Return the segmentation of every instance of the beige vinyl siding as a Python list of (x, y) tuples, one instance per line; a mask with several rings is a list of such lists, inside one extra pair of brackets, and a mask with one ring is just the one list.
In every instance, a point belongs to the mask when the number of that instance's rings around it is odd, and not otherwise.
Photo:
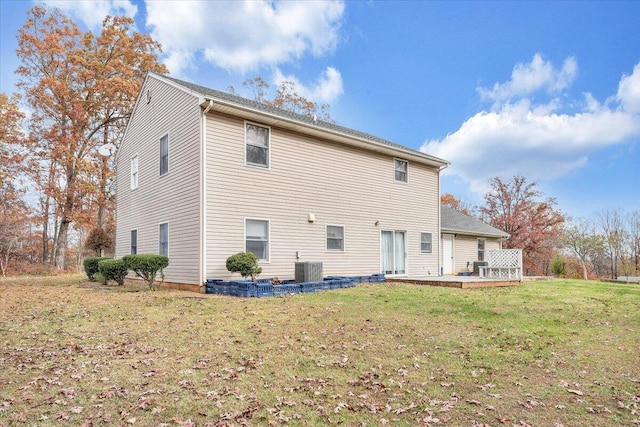
[[(467, 262), (469, 262), (469, 271), (473, 271), (473, 262), (478, 260), (477, 236), (468, 236), (458, 234), (454, 241), (454, 274), (467, 271)], [(485, 253), (489, 250), (500, 249), (500, 240), (496, 238), (482, 237), (486, 240)]]
[[(244, 161), (244, 119), (210, 112), (207, 119), (207, 257), (206, 278), (230, 278), (224, 264), (227, 257), (244, 249), (244, 218), (268, 219), (270, 223), (270, 261), (261, 263), (264, 277), (293, 278), (297, 250), (302, 255), (298, 261), (321, 261), (325, 275), (352, 275), (380, 272), (380, 230), (407, 230), (408, 254), (407, 259), (408, 273), (416, 275), (438, 275), (439, 245), (435, 244), (432, 254), (420, 254), (420, 232), (428, 232), (438, 236), (439, 189), (437, 169), (409, 161), (408, 183), (395, 182), (394, 157), (320, 140), (272, 126), (270, 144), (270, 168), (247, 166)], [(326, 250), (326, 225), (344, 225), (344, 252)], [(313, 223), (306, 221), (310, 213), (316, 217)]]
[[(146, 81), (118, 154), (116, 234), (116, 257), (122, 257), (130, 252), (130, 230), (138, 229), (138, 254), (159, 252), (159, 223), (169, 222), (169, 251), (170, 265), (165, 271), (165, 281), (192, 284), (199, 283), (199, 227), (200, 210), (199, 197), (200, 175), (199, 171), (200, 111), (198, 98), (150, 76)], [(167, 174), (159, 176), (159, 140), (165, 134), (169, 134), (169, 169)], [(138, 189), (130, 190), (130, 158), (138, 154)], [(151, 90), (151, 101), (147, 103), (147, 89)]]

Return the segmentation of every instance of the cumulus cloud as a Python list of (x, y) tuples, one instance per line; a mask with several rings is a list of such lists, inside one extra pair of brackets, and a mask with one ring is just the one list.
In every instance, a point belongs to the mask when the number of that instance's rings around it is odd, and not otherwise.
[(292, 75), (285, 75), (277, 68), (273, 78), (275, 85), (279, 86), (282, 82), (287, 81), (292, 82), (298, 94), (308, 99), (321, 104), (327, 103), (329, 104), (343, 94), (343, 80), (340, 72), (332, 67), (327, 67), (325, 71), (321, 74), (315, 82), (308, 86), (301, 83), (298, 78)]
[(478, 88), (477, 90), (482, 98), (499, 102), (508, 100), (517, 97), (529, 95), (542, 90), (548, 93), (557, 93), (568, 87), (574, 80), (578, 71), (578, 67), (575, 58), (570, 57), (565, 60), (561, 69), (556, 69), (550, 61), (545, 61), (540, 54), (536, 54), (530, 63), (520, 63), (515, 66), (512, 72), (511, 78), (508, 82), (502, 83), (495, 83), (492, 88)]
[(297, 60), (307, 54), (319, 57), (333, 51), (337, 45), (345, 6), (342, 1), (291, 2), (287, 1), (163, 1), (147, 2), (147, 24), (152, 30), (152, 37), (161, 43), (167, 56), (165, 63), (173, 74), (179, 74), (184, 70), (194, 66), (195, 59), (204, 59), (214, 65), (231, 71), (248, 72), (264, 66), (271, 67)]
[(576, 112), (563, 112), (563, 104), (556, 98), (546, 104), (536, 104), (523, 95), (531, 95), (538, 91), (553, 92), (562, 91), (577, 74), (574, 58), (568, 58), (561, 69), (554, 68), (551, 64), (540, 60), (537, 54), (531, 63), (515, 67), (511, 81), (495, 84), (491, 90), (479, 89), (480, 94), (496, 102), (490, 111), (482, 111), (467, 119), (458, 130), (440, 140), (429, 140), (422, 145), (421, 151), (449, 160), (453, 164), (443, 173), (458, 176), (468, 182), (471, 190), (481, 194), (485, 192), (487, 180), (494, 176), (510, 177), (516, 174), (521, 174), (533, 180), (550, 180), (564, 176), (586, 165), (590, 155), (598, 149), (626, 142), (632, 138), (640, 136), (640, 64), (636, 65), (631, 75), (625, 75), (621, 78), (617, 94), (604, 103), (600, 103), (588, 92), (580, 102), (569, 101), (572, 105), (577, 104), (583, 106)]
[(621, 103), (626, 111), (636, 113), (640, 113), (640, 64), (637, 64), (634, 68), (632, 75), (624, 75), (620, 81), (617, 96), (618, 99)]
[(136, 15), (138, 8), (129, 0), (86, 0), (82, 1), (72, 0), (50, 0), (46, 4), (56, 7), (68, 15), (81, 22), (88, 28), (96, 34), (101, 28), (103, 20), (107, 15), (116, 16), (127, 16), (132, 18)]

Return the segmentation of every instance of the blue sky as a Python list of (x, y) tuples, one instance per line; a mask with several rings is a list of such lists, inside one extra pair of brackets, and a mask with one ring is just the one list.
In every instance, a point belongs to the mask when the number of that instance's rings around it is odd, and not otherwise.
[[(72, 17), (84, 29), (97, 30), (105, 14), (126, 14), (135, 18), (138, 31), (149, 33), (163, 45), (163, 59), (173, 76), (224, 91), (229, 85), (241, 89), (243, 80), (260, 75), (274, 87), (283, 79), (294, 81), (301, 93), (314, 101), (331, 104), (331, 116), (341, 125), (364, 131), (453, 162), (443, 175), (442, 189), (471, 204), (481, 204), (490, 177), (509, 178), (518, 173), (537, 183), (545, 195), (557, 198), (559, 208), (573, 217), (590, 217), (601, 209), (640, 210), (640, 2), (503, 2), (417, 2), (312, 2), (135, 1), (123, 0), (97, 1), (47, 1)], [(0, 91), (9, 94), (14, 92), (16, 33), (26, 20), (26, 11), (37, 2), (0, 0)]]

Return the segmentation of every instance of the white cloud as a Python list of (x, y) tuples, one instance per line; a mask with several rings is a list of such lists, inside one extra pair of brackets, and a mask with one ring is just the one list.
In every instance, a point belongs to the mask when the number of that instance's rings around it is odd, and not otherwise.
[(621, 103), (626, 111), (636, 113), (640, 113), (640, 64), (637, 64), (634, 68), (632, 75), (624, 75), (620, 81), (617, 96), (618, 99)]
[(502, 83), (495, 83), (491, 89), (485, 88), (478, 88), (477, 90), (483, 99), (489, 99), (497, 102), (506, 101), (515, 97), (525, 96), (536, 92), (542, 90), (552, 94), (560, 91), (566, 88), (572, 83), (576, 76), (578, 71), (578, 67), (575, 58), (570, 57), (565, 60), (561, 69), (556, 69), (550, 61), (545, 61), (540, 54), (535, 54), (531, 62), (526, 64), (520, 63), (515, 66), (512, 72), (511, 78), (508, 82)]
[[(617, 96), (610, 99), (608, 104), (601, 104), (590, 94), (585, 94), (581, 111), (570, 113), (561, 112), (563, 106), (557, 98), (548, 104), (534, 105), (530, 99), (523, 97), (517, 100), (494, 104), (492, 111), (482, 111), (465, 121), (457, 131), (440, 140), (426, 141), (421, 148), (422, 151), (449, 160), (453, 164), (443, 173), (458, 176), (468, 182), (471, 190), (480, 194), (485, 193), (487, 180), (494, 176), (510, 177), (516, 174), (521, 174), (532, 180), (552, 180), (566, 175), (586, 165), (589, 157), (598, 149), (626, 142), (640, 134), (640, 64), (637, 64), (632, 75), (622, 77)], [(556, 78), (545, 77), (529, 84), (495, 84), (493, 93), (495, 100), (503, 99), (506, 93), (511, 99), (518, 93), (533, 94), (533, 87), (547, 91), (554, 87), (563, 87), (569, 80), (558, 76), (576, 73), (577, 69), (570, 73), (556, 72)], [(512, 78), (511, 82), (528, 80), (519, 77)], [(554, 68), (549, 63), (542, 68)]]
[(263, 67), (272, 67), (297, 60), (307, 54), (322, 56), (334, 50), (339, 40), (339, 33), (345, 7), (343, 1), (316, 1), (310, 2), (270, 1), (147, 1), (147, 25), (152, 28), (152, 37), (161, 43), (167, 56), (165, 63), (173, 74), (179, 74), (184, 70), (194, 66), (196, 58), (202, 58), (214, 65), (232, 71), (248, 72)]
[(73, 0), (49, 0), (46, 3), (59, 9), (66, 14), (81, 22), (94, 33), (99, 32), (102, 26), (102, 22), (107, 15), (116, 16), (127, 16), (133, 18), (137, 12), (137, 6), (133, 4), (130, 0), (85, 0), (81, 1)]
[(327, 67), (325, 71), (318, 78), (314, 83), (307, 87), (300, 82), (298, 78), (292, 75), (285, 75), (277, 68), (273, 78), (275, 85), (278, 86), (284, 81), (289, 81), (293, 84), (297, 93), (302, 96), (308, 99), (321, 104), (325, 103), (329, 104), (337, 99), (344, 92), (343, 87), (343, 80), (340, 72), (332, 67)]

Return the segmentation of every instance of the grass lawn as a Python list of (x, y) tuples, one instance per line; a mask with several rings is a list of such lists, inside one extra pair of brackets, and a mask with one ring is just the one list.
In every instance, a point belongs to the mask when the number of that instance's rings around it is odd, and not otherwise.
[(147, 292), (142, 285), (107, 287), (85, 281), (80, 275), (45, 278), (0, 279), (0, 426), (94, 425), (151, 426), (297, 425), (396, 426), (604, 426), (640, 424), (640, 286), (564, 280), (525, 283), (518, 287), (467, 290), (400, 284), (360, 285), (354, 288), (284, 297), (247, 299), (165, 290)]

